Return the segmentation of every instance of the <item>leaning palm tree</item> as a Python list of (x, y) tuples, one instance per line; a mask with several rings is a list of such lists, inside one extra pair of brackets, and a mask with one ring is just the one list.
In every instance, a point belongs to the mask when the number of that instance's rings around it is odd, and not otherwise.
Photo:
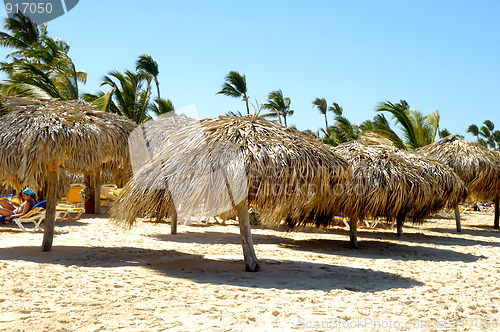
[(287, 127), (287, 116), (293, 115), (294, 111), (290, 109), (291, 99), (288, 97), (284, 97), (281, 90), (277, 90), (271, 92), (268, 97), (268, 103), (263, 104), (263, 108), (271, 110), (271, 113), (265, 114), (261, 117), (268, 118), (272, 118), (277, 117), (280, 124), (282, 124), (281, 117), (283, 117), (284, 126)]
[(247, 92), (246, 78), (244, 74), (243, 75), (236, 71), (231, 71), (226, 77), (222, 89), (215, 94), (221, 94), (235, 98), (242, 97), (243, 101), (245, 101), (247, 110), (247, 115), (251, 114), (250, 113), (249, 108), (249, 103), (248, 99)]
[(327, 112), (332, 109), (329, 109), (327, 103), (327, 102), (325, 98), (316, 98), (312, 103), (314, 108), (314, 106), (316, 106), (320, 112), (320, 113), (324, 115), (325, 119), (325, 130), (329, 129), (328, 128)]
[(136, 63), (136, 70), (139, 71), (146, 73), (146, 74), (151, 76), (154, 80), (156, 85), (157, 91), (157, 96), (159, 100), (161, 98), (158, 78), (159, 72), (158, 64), (155, 60), (154, 58), (147, 54), (140, 55)]

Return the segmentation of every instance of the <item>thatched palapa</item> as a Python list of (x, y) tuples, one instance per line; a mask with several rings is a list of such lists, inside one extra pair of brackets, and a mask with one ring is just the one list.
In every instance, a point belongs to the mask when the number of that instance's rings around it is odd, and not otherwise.
[(9, 107), (14, 110), (1, 118), (0, 129), (0, 175), (4, 178), (14, 187), (19, 188), (29, 186), (37, 190), (43, 186), (48, 181), (46, 225), (44, 237), (43, 250), (46, 251), (51, 249), (54, 225), (53, 220), (55, 213), (55, 189), (57, 185), (59, 168), (63, 168), (73, 172), (90, 173), (100, 170), (103, 164), (108, 162), (115, 167), (127, 167), (128, 161), (127, 137), (137, 125), (124, 117), (96, 110), (91, 107), (71, 101), (43, 100), (34, 100), (23, 98), (15, 98), (8, 101)]
[(414, 222), (420, 222), (427, 218), (431, 213), (445, 205), (448, 200), (458, 201), (463, 199), (465, 189), (459, 178), (443, 166), (412, 153), (393, 150), (384, 150), (366, 145), (357, 141), (351, 141), (332, 148), (335, 152), (347, 159), (353, 167), (351, 183), (347, 186), (344, 205), (357, 207), (352, 215), (345, 215), (351, 218), (351, 245), (356, 247), (356, 222), (361, 219), (383, 217), (390, 220), (397, 219), (398, 235), (402, 235), (402, 226), (406, 218), (412, 218)]
[(306, 212), (319, 215), (342, 210), (342, 206), (338, 204), (338, 197), (331, 192), (338, 186), (343, 186), (350, 176), (349, 166), (345, 160), (340, 158), (322, 144), (310, 136), (293, 129), (283, 127), (273, 122), (254, 117), (220, 117), (205, 119), (188, 124), (164, 141), (161, 150), (134, 174), (134, 179), (126, 185), (111, 210), (111, 217), (118, 222), (131, 226), (139, 214), (154, 214), (161, 217), (177, 209), (180, 218), (184, 211), (204, 213), (206, 217), (238, 206), (238, 197), (259, 208), (261, 223), (276, 226), (286, 219), (299, 223)]
[[(478, 144), (469, 142), (455, 135), (450, 135), (435, 142), (419, 149), (418, 152), (423, 154), (429, 158), (437, 160), (443, 163), (455, 171), (465, 183), (469, 194), (479, 200), (486, 201), (495, 199), (497, 205), (500, 195), (500, 159), (497, 154)], [(495, 228), (498, 228), (498, 217), (496, 214), (495, 219)], [(456, 228), (460, 231), (459, 221)]]

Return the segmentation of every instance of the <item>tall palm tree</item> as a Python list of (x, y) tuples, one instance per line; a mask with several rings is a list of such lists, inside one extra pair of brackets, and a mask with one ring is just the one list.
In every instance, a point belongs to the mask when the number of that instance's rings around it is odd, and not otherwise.
[(244, 74), (243, 75), (236, 71), (232, 71), (225, 77), (225, 82), (222, 87), (222, 89), (215, 94), (221, 94), (235, 98), (242, 97), (242, 100), (246, 102), (247, 114), (248, 115), (250, 114), (249, 109), (249, 103), (248, 99), (247, 92), (246, 78)]
[(147, 54), (140, 55), (136, 63), (136, 70), (139, 71), (143, 72), (149, 75), (154, 79), (157, 90), (157, 97), (161, 99), (160, 92), (159, 83), (158, 79), (159, 71), (158, 65), (154, 58)]
[(328, 127), (327, 113), (329, 109), (328, 110), (327, 102), (325, 98), (316, 98), (312, 103), (314, 108), (316, 106), (320, 112), (320, 113), (324, 115), (325, 119), (325, 127), (327, 131)]
[(262, 106), (266, 109), (271, 110), (271, 112), (262, 116), (264, 117), (268, 117), (272, 118), (277, 117), (280, 124), (281, 124), (281, 117), (283, 117), (284, 122), (284, 126), (287, 127), (287, 116), (293, 115), (294, 111), (290, 109), (291, 101), (290, 97), (284, 97), (281, 90), (277, 90), (271, 92), (268, 97), (268, 103), (266, 103)]

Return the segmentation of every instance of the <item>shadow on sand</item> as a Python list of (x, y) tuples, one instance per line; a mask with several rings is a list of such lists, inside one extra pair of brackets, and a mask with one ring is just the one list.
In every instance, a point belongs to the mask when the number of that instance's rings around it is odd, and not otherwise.
[(345, 289), (358, 292), (381, 291), (396, 288), (410, 288), (423, 285), (421, 282), (394, 274), (370, 269), (342, 266), (333, 264), (321, 264), (309, 262), (260, 258), (262, 269), (259, 273), (244, 273), (243, 257), (232, 256), (198, 255), (187, 254), (173, 250), (158, 250), (127, 247), (91, 247), (69, 246), (55, 246), (51, 252), (41, 253), (39, 247), (31, 246), (3, 248), (0, 254), (0, 259), (4, 261), (13, 260), (20, 260), (42, 264), (53, 264), (66, 266), (99, 267), (103, 268), (124, 267), (143, 267), (165, 276), (190, 280), (199, 283), (205, 283), (252, 288), (303, 290), (313, 289), (327, 291)]

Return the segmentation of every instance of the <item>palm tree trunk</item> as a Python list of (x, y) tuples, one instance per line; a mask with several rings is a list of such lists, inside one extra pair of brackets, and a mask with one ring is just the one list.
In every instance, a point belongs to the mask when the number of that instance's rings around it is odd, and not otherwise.
[(326, 111), (325, 113), (325, 123), (326, 127), (325, 129), (327, 132), (328, 127), (327, 118)]
[(349, 228), (350, 242), (350, 246), (352, 249), (356, 249), (358, 248), (357, 233), (357, 227), (358, 219), (354, 218), (351, 217), (349, 221)]
[(283, 114), (284, 121), (285, 127), (287, 127), (286, 114)]
[(246, 103), (247, 113), (248, 116), (250, 114), (249, 109), (248, 96), (247, 98), (246, 94), (244, 94), (244, 99)]
[(162, 98), (160, 96), (160, 95), (159, 80), (158, 82), (156, 75), (154, 78), (157, 89), (158, 99)]

